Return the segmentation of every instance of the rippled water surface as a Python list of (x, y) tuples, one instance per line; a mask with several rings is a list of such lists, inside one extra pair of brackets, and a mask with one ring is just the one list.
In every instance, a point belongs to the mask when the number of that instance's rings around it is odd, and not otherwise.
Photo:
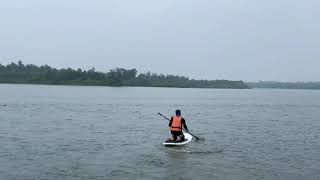
[[(200, 89), (150, 88), (139, 88), (123, 87), (119, 88), (101, 87), (23, 85), (9, 85), (1, 84), (0, 89), (0, 179), (165, 179), (278, 179), (284, 180), (305, 179), (320, 179), (320, 91), (294, 90), (222, 90)], [(205, 140), (191, 143), (183, 147), (171, 148), (162, 146), (162, 141), (169, 137), (168, 122), (157, 115), (158, 111), (170, 117), (177, 108), (181, 109), (191, 132)]]

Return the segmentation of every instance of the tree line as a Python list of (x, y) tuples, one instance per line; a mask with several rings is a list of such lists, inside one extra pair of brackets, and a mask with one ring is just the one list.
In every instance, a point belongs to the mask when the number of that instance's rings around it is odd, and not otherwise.
[(218, 88), (241, 89), (246, 89), (250, 87), (242, 81), (214, 80), (200, 80), (190, 79), (184, 76), (168, 75), (152, 73), (149, 72), (145, 73), (140, 73), (135, 69), (115, 68), (105, 73), (96, 71), (94, 68), (87, 70), (67, 68), (58, 69), (47, 66), (49, 65), (38, 66), (31, 64), (24, 65), (20, 60), (17, 64), (13, 62), (7, 65), (0, 64), (0, 83), (34, 84), (71, 85), (87, 85), (110, 86), (133, 86), (156, 87), (168, 87), (191, 88)]

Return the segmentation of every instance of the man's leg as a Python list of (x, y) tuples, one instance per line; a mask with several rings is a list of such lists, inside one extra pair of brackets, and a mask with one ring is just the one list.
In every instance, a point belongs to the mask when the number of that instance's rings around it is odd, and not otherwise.
[(173, 140), (176, 141), (178, 139), (179, 133), (180, 132), (174, 131), (172, 132), (173, 138)]
[(175, 141), (177, 139), (177, 135), (175, 131), (171, 131), (172, 136), (172, 140)]
[(185, 140), (184, 134), (181, 132), (180, 131), (179, 139), (181, 142)]

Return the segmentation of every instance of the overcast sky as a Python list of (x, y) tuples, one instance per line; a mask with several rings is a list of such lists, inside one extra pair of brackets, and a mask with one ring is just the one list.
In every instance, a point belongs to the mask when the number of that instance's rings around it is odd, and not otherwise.
[(253, 81), (266, 80), (291, 81), (320, 81), (320, 0), (314, 0), (159, 0), (0, 0), (0, 63), (4, 64), (14, 61), (21, 60), (27, 64), (31, 63), (38, 65), (46, 64), (59, 68), (64, 67), (83, 68), (88, 69), (94, 66), (97, 70), (106, 71), (114, 67), (135, 68), (140, 72), (150, 71), (160, 73), (182, 75), (199, 79), (223, 79)]

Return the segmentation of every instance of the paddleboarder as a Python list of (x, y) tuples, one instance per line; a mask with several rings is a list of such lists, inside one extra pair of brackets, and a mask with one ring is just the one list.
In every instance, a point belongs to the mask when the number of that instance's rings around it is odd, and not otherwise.
[(185, 120), (181, 115), (181, 110), (176, 110), (176, 115), (172, 117), (171, 118), (169, 125), (172, 136), (171, 140), (174, 141), (178, 140), (179, 141), (184, 141), (184, 136), (182, 132), (183, 128), (188, 132), (188, 129)]

